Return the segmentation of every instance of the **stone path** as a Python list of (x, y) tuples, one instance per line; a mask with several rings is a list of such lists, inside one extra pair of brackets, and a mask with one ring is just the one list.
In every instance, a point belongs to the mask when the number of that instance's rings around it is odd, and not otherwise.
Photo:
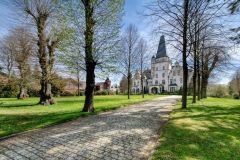
[(168, 97), (163, 97), (150, 101), (124, 108), (113, 111), (103, 113), (98, 115), (82, 118), (58, 125), (26, 133), (10, 138), (4, 140), (0, 140), (0, 160), (11, 159), (30, 159), (34, 160), (47, 159), (65, 159), (70, 160), (74, 159), (91, 160), (133, 160), (148, 159), (156, 144), (159, 134), (160, 129), (164, 123), (168, 120), (169, 113), (172, 111), (173, 105), (180, 97), (178, 96), (166, 96)]

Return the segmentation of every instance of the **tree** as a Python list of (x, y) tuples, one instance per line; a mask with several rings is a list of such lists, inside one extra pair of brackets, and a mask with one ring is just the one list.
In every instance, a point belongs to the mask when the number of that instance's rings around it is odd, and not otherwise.
[(189, 38), (188, 40), (189, 32), (189, 25), (190, 20), (189, 16), (191, 11), (190, 2), (190, 0), (185, 0), (179, 1), (171, 0), (167, 1), (163, 0), (156, 0), (151, 4), (146, 6), (148, 13), (146, 13), (146, 15), (151, 17), (154, 24), (158, 23), (157, 27), (155, 29), (157, 33), (161, 32), (161, 33), (166, 35), (169, 36), (171, 42), (173, 42), (172, 45), (174, 48), (181, 52), (182, 63), (183, 71), (183, 77), (182, 98), (182, 108), (186, 108), (187, 107), (188, 75), (188, 66), (187, 59), (190, 48), (189, 45)]
[[(203, 71), (202, 70), (206, 50), (204, 49), (204, 45), (211, 45), (215, 46), (216, 38), (220, 43), (223, 40), (219, 38), (221, 34), (220, 32), (222, 24), (217, 24), (218, 20), (222, 17), (221, 10), (225, 4), (224, 2), (216, 2), (201, 0), (185, 0), (179, 1), (171, 0), (167, 1), (161, 0), (156, 0), (156, 1), (147, 6), (148, 12), (144, 15), (151, 16), (153, 23), (157, 25), (154, 31), (158, 33), (159, 32), (168, 36), (172, 46), (182, 54), (181, 56), (183, 69), (183, 79), (182, 108), (186, 108), (187, 102), (187, 90), (189, 83), (188, 79), (193, 82), (193, 103), (197, 102), (196, 101), (196, 94), (199, 100), (201, 98), (200, 93), (204, 93), (201, 91), (202, 85), (200, 88), (202, 76)], [(192, 80), (190, 75), (188, 75), (189, 69), (193, 69), (194, 72)], [(222, 45), (218, 45), (221, 49)], [(210, 33), (211, 37), (207, 35)]]
[(240, 1), (238, 0), (231, 0), (229, 5), (228, 6), (229, 9), (232, 14), (239, 11), (240, 3)]
[(124, 0), (83, 0), (79, 1), (71, 0), (69, 1), (63, 1), (63, 10), (64, 14), (70, 22), (74, 27), (76, 32), (75, 37), (73, 37), (75, 41), (75, 45), (80, 47), (78, 50), (82, 58), (83, 62), (81, 67), (86, 73), (86, 79), (85, 100), (83, 110), (83, 112), (94, 112), (94, 99), (95, 76), (95, 72), (103, 72), (108, 73), (114, 71), (116, 67), (116, 56), (119, 51), (119, 39), (120, 25)]
[(71, 50), (69, 51), (64, 51), (64, 53), (59, 56), (59, 58), (60, 62), (66, 66), (68, 70), (71, 74), (75, 75), (76, 79), (77, 79), (78, 89), (78, 96), (80, 96), (80, 82), (81, 78), (85, 71), (82, 66), (83, 66), (83, 58), (81, 53), (80, 50)]
[(7, 37), (4, 37), (1, 43), (0, 50), (1, 48), (0, 56), (0, 60), (3, 67), (4, 65), (3, 70), (7, 70), (8, 81), (10, 81), (12, 75), (14, 63), (14, 51), (15, 45), (14, 43), (9, 36), (5, 36)]
[(29, 81), (30, 69), (29, 63), (30, 57), (34, 51), (33, 37), (31, 33), (26, 29), (23, 27), (17, 27), (11, 31), (10, 35), (9, 35), (12, 41), (15, 45), (15, 47), (13, 50), (14, 57), (19, 73), (19, 85), (20, 91), (18, 95), (18, 99), (23, 99), (27, 97), (28, 97), (27, 90), (27, 85)]
[(187, 47), (188, 41), (187, 37), (188, 31), (188, 26), (189, 10), (189, 0), (184, 0), (184, 6), (183, 23), (183, 28), (182, 43), (183, 41), (182, 48), (182, 53), (183, 69), (183, 82), (182, 99), (182, 108), (187, 108), (187, 93), (188, 77), (188, 72), (187, 55)]
[[(126, 76), (123, 76), (121, 80), (120, 81), (120, 86), (119, 84), (120, 92), (124, 94), (127, 93), (128, 89), (128, 81)], [(132, 82), (131, 81), (131, 83), (132, 83)]]
[(237, 93), (239, 97), (240, 95), (240, 72), (238, 69), (234, 74), (232, 78), (232, 79), (229, 84), (231, 89), (233, 92), (233, 93)]
[(140, 64), (140, 68), (141, 82), (141, 90), (142, 98), (144, 98), (144, 91), (145, 93), (144, 88), (144, 72), (145, 62), (147, 58), (147, 54), (146, 56), (147, 50), (147, 44), (145, 40), (144, 39), (140, 39), (139, 43), (138, 44), (138, 52), (140, 53), (137, 53), (141, 56), (139, 56), (140, 60), (139, 59)]
[(130, 99), (131, 89), (131, 81), (134, 69), (138, 69), (137, 68), (136, 66), (138, 57), (137, 59), (138, 51), (137, 53), (138, 48), (139, 38), (138, 31), (136, 26), (132, 24), (130, 24), (126, 29), (122, 36), (121, 45), (122, 43), (122, 49), (121, 53), (119, 57), (119, 69), (121, 66), (121, 71), (120, 71), (123, 75), (127, 77), (128, 99)]
[[(28, 17), (30, 17), (31, 20), (35, 26), (37, 30), (37, 34), (38, 58), (41, 69), (41, 82), (40, 99), (39, 104), (43, 104), (46, 105), (54, 103), (51, 91), (51, 74), (53, 70), (55, 58), (55, 51), (62, 37), (62, 31), (57, 30), (54, 26), (55, 25), (57, 26), (54, 21), (54, 17), (57, 12), (57, 1), (47, 0), (19, 0), (21, 1), (16, 0), (15, 2), (15, 6), (19, 9)], [(50, 23), (50, 19), (52, 23)]]

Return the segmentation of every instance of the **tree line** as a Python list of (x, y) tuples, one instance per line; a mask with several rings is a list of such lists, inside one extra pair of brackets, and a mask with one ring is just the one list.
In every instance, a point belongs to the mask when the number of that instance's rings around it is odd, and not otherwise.
[[(15, 0), (12, 4), (13, 9), (17, 11), (22, 19), (26, 20), (30, 27), (16, 27), (2, 42), (1, 53), (10, 53), (8, 54), (3, 54), (5, 62), (13, 61), (7, 65), (6, 69), (10, 77), (13, 63), (17, 63), (17, 67), (19, 72), (20, 88), (19, 97), (23, 98), (26, 94), (26, 83), (28, 83), (28, 74), (31, 67), (27, 62), (38, 63), (40, 70), (40, 93), (39, 104), (47, 105), (55, 103), (52, 94), (52, 79), (56, 65), (56, 59), (66, 66), (69, 72), (75, 74), (79, 83), (81, 74), (85, 74), (86, 79), (85, 100), (83, 112), (94, 112), (94, 101), (95, 73), (100, 72), (104, 74), (121, 72), (127, 79), (128, 98), (130, 98), (131, 90), (131, 81), (133, 73), (136, 69), (140, 69), (142, 94), (144, 98), (143, 80), (144, 78), (143, 73), (148, 56), (147, 45), (146, 41), (140, 36), (135, 25), (129, 25), (122, 34), (121, 32), (124, 0), (71, 0), (67, 1), (63, 0)], [(171, 0), (167, 1), (163, 0), (157, 0), (145, 5), (146, 12), (144, 16), (151, 18), (155, 27), (154, 31), (168, 36), (172, 46), (181, 54), (183, 70), (182, 104), (182, 108), (187, 108), (187, 97), (190, 92), (189, 82), (192, 82), (192, 91), (193, 98), (192, 103), (196, 103), (196, 101), (207, 97), (207, 87), (210, 76), (221, 69), (229, 63), (230, 56), (227, 51), (228, 47), (226, 40), (224, 27), (219, 20), (225, 16), (224, 10), (226, 7), (234, 13), (238, 10), (239, 2), (235, 1), (228, 2), (222, 1), (200, 0), (183, 0), (179, 1)], [(192, 80), (189, 79), (189, 70), (193, 70), (193, 76)]]
[[(182, 106), (182, 108), (187, 108), (187, 96), (192, 93), (192, 103), (196, 103), (196, 100), (200, 100), (207, 97), (207, 88), (210, 77), (230, 64), (230, 54), (228, 51), (230, 38), (226, 35), (230, 33), (221, 22), (221, 19), (225, 18), (229, 11), (225, 12), (226, 8), (234, 12), (238, 9), (239, 1), (234, 1), (228, 2), (224, 1), (198, 0), (185, 0), (179, 1), (171, 0), (167, 1), (163, 0), (157, 0), (152, 3), (146, 5), (146, 11), (145, 15), (152, 18), (153, 23), (157, 24), (155, 28), (155, 32), (167, 35), (171, 44), (181, 55), (183, 70)], [(193, 71), (192, 79), (189, 79), (189, 70)]]

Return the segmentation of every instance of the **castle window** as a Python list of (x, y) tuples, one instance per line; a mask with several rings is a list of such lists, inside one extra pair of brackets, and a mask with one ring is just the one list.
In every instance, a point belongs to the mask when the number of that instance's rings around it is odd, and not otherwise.
[(176, 76), (176, 72), (174, 70), (173, 72), (173, 76)]
[(176, 84), (176, 79), (170, 79), (170, 84)]
[(158, 74), (156, 74), (156, 78), (158, 78)]
[(162, 84), (165, 84), (165, 80), (162, 80)]
[(158, 85), (158, 80), (156, 80), (155, 83), (155, 85)]
[(165, 73), (162, 73), (162, 77), (164, 78), (165, 77)]

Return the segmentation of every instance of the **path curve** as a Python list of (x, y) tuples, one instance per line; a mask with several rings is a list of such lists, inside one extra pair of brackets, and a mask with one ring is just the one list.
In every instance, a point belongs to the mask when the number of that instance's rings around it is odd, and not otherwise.
[(180, 98), (179, 96), (168, 96), (162, 97), (153, 100), (107, 112), (98, 115), (82, 118), (43, 129), (33, 131), (0, 141), (0, 160), (11, 159), (30, 159), (34, 160), (47, 159), (64, 159), (71, 160), (75, 159), (90, 160), (128, 160), (126, 159), (133, 160), (148, 159), (155, 146), (156, 145), (160, 130), (164, 123), (168, 120), (169, 114), (172, 110), (174, 105)]

